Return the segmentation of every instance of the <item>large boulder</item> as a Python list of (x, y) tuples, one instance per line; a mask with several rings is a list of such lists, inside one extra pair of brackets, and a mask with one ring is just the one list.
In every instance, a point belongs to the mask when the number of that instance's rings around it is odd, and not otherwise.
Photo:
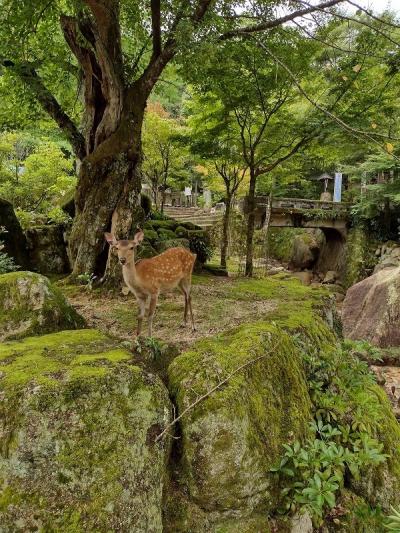
[(70, 267), (67, 252), (67, 245), (64, 237), (66, 229), (63, 224), (54, 224), (31, 227), (26, 233), (28, 249), (29, 249), (30, 262), (34, 270), (46, 275), (49, 274), (62, 274), (70, 271)]
[(0, 199), (0, 229), (5, 227), (5, 233), (0, 232), (0, 240), (4, 242), (5, 247), (3, 251), (13, 258), (16, 264), (23, 268), (29, 268), (29, 258), (27, 250), (27, 244), (25, 236), (22, 230), (11, 203), (3, 199)]
[(245, 326), (217, 337), (201, 341), (175, 359), (169, 367), (170, 388), (180, 413), (226, 378), (230, 378), (202, 401), (192, 407), (181, 420), (182, 440), (182, 479), (191, 501), (214, 517), (227, 518), (247, 518), (260, 508), (266, 511), (275, 505), (278, 497), (274, 479), (269, 471), (281, 455), (282, 444), (305, 437), (311, 417), (311, 406), (300, 354), (293, 341), (291, 336), (270, 323), (265, 322)]
[(84, 321), (68, 303), (59, 289), (51, 285), (50, 281), (46, 277), (31, 272), (23, 271), (0, 275), (0, 342), (9, 339), (17, 339), (25, 336), (41, 334), (66, 329), (76, 329), (84, 326)]
[(324, 238), (322, 232), (319, 230), (305, 230), (305, 231), (295, 236), (293, 242), (292, 255), (289, 264), (290, 268), (295, 269), (293, 270), (299, 269), (312, 268), (318, 259), (321, 248), (324, 242)]
[(348, 290), (343, 305), (342, 311), (343, 331), (345, 336), (351, 339), (367, 340), (379, 347), (400, 346), (400, 267), (383, 269), (353, 286)]
[(46, 531), (127, 531), (135, 533), (162, 531), (162, 504), (169, 445), (168, 439), (155, 443), (155, 438), (170, 420), (171, 410), (167, 389), (157, 377), (142, 370), (132, 362), (132, 354), (97, 330), (66, 331), (4, 343), (0, 347), (2, 404), (0, 418), (0, 530), (5, 532)]

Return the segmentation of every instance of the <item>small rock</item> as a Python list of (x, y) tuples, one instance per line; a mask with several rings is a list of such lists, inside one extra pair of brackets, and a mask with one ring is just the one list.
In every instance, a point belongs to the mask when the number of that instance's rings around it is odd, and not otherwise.
[(293, 276), (300, 280), (303, 284), (308, 285), (310, 285), (313, 279), (313, 275), (312, 272), (304, 271), (300, 272), (293, 272), (292, 275)]
[(335, 271), (329, 271), (327, 272), (326, 272), (325, 276), (322, 282), (324, 284), (331, 284), (335, 283), (335, 282), (338, 277), (338, 273)]
[(291, 522), (291, 526), (290, 533), (313, 533), (313, 526), (311, 518), (308, 512), (302, 514), (298, 513), (292, 518)]

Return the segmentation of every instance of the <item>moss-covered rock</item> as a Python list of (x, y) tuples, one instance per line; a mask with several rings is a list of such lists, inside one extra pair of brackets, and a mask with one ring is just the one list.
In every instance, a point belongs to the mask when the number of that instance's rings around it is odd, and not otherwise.
[(152, 229), (146, 228), (145, 227), (144, 234), (146, 239), (151, 242), (155, 241), (158, 239), (158, 235), (156, 231)]
[(383, 516), (379, 509), (374, 509), (361, 497), (344, 488), (337, 503), (337, 507), (341, 510), (340, 514), (336, 517), (335, 521), (331, 520), (327, 521), (326, 525), (322, 529), (322, 533), (383, 533), (388, 530), (383, 526)]
[(177, 357), (169, 367), (171, 391), (174, 396), (180, 412), (237, 369), (243, 368), (230, 377), (229, 381), (191, 410), (181, 421), (183, 450), (182, 465), (183, 478), (192, 500), (209, 512), (235, 512), (240, 516), (246, 517), (259, 507), (270, 508), (276, 501), (272, 477), (269, 470), (280, 455), (282, 444), (297, 438), (301, 439), (305, 436), (311, 416), (311, 406), (300, 356), (290, 335), (272, 323), (263, 322), (241, 327), (229, 333), (197, 343), (187, 352)]
[(175, 231), (176, 235), (181, 238), (188, 238), (188, 228), (185, 227), (181, 225), (182, 226), (178, 226)]
[(158, 235), (160, 240), (165, 240), (174, 239), (177, 237), (173, 230), (166, 229), (159, 229), (158, 231)]
[(375, 398), (376, 402), (376, 409), (379, 414), (378, 418), (379, 423), (375, 429), (375, 433), (374, 437), (383, 445), (383, 451), (388, 457), (386, 462), (380, 465), (370, 469), (358, 480), (352, 480), (352, 487), (355, 492), (361, 496), (373, 507), (379, 506), (383, 508), (386, 512), (390, 511), (390, 506), (400, 506), (400, 426), (393, 413), (391, 406), (384, 390), (376, 384), (369, 389), (370, 396)]
[(348, 232), (346, 244), (345, 259), (345, 263), (344, 284), (346, 288), (350, 287), (371, 274), (373, 268), (377, 262), (377, 258), (374, 253), (377, 244), (371, 240), (371, 235), (366, 232), (362, 227), (355, 227)]
[(23, 271), (0, 275), (0, 340), (17, 339), (29, 335), (36, 335), (66, 329), (73, 329), (83, 327), (85, 322), (68, 303), (58, 288), (54, 287), (46, 277), (32, 272)]
[(2, 395), (0, 437), (0, 529), (7, 531), (63, 531), (67, 532), (102, 531), (162, 532), (162, 498), (169, 441), (155, 443), (155, 437), (170, 418), (170, 405), (167, 391), (158, 378), (143, 371), (133, 363), (131, 354), (101, 333), (94, 330), (60, 332), (1, 344), (0, 349), (0, 386)]
[(167, 219), (165, 220), (150, 220), (145, 224), (151, 225), (151, 227), (157, 231), (161, 229), (167, 229), (173, 231), (180, 225), (179, 221), (178, 221), (171, 219)]
[(38, 272), (45, 275), (50, 274), (62, 274), (70, 272), (70, 267), (67, 252), (67, 247), (64, 235), (66, 228), (64, 224), (54, 224), (48, 225), (34, 226), (26, 231), (27, 244), (29, 251), (30, 263), (33, 269)]

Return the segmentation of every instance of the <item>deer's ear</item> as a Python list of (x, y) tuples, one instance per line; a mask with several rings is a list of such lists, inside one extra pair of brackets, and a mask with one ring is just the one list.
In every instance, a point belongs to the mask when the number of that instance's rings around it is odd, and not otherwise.
[(135, 235), (133, 240), (135, 244), (135, 245), (139, 245), (143, 240), (144, 236), (144, 232), (141, 230), (139, 230)]
[(116, 245), (117, 242), (113, 234), (109, 233), (104, 233), (105, 240), (111, 245)]

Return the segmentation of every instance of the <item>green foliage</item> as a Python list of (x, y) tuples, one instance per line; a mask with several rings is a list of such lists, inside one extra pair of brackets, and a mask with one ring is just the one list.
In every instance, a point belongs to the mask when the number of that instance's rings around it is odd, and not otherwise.
[[(385, 462), (389, 456), (384, 451), (384, 445), (375, 438), (382, 423), (382, 413), (378, 402), (372, 391), (375, 381), (366, 364), (357, 357), (360, 347), (347, 341), (340, 350), (327, 351), (323, 353), (316, 353), (309, 344), (306, 348), (299, 339), (299, 347), (302, 351), (309, 385), (310, 396), (314, 407), (314, 420), (312, 424), (310, 437), (304, 443), (296, 442), (292, 445), (284, 445), (285, 451), (279, 465), (273, 470), (278, 473), (282, 491), (282, 505), (286, 511), (305, 506), (310, 510), (316, 525), (321, 525), (326, 511), (335, 506), (337, 497), (349, 476), (358, 479), (367, 469)], [(372, 356), (377, 355), (367, 347), (363, 346)]]
[(189, 244), (191, 252), (197, 254), (197, 259), (200, 263), (205, 264), (212, 256), (213, 251), (210, 246), (209, 239), (204, 235), (206, 234), (201, 235), (197, 232), (189, 232)]
[(61, 200), (65, 194), (75, 186), (76, 180), (73, 171), (73, 161), (64, 144), (49, 138), (41, 137), (33, 134), (16, 132), (0, 134), (0, 196), (11, 202), (18, 211), (22, 213), (21, 217), (27, 223), (30, 217), (33, 222), (36, 217), (47, 217), (50, 221), (59, 222), (67, 221), (67, 217), (55, 204)]
[(387, 520), (385, 524), (385, 528), (390, 531), (397, 533), (400, 533), (400, 512), (392, 507), (392, 510), (393, 514), (387, 517)]
[[(12, 272), (18, 270), (19, 266), (15, 264), (14, 260), (6, 253), (2, 250), (4, 250), (4, 244), (0, 239), (0, 274), (4, 274), (8, 272)], [(6, 233), (6, 229), (5, 228), (0, 226), (0, 235)]]
[(78, 275), (77, 278), (78, 282), (82, 285), (84, 285), (85, 289), (89, 291), (93, 289), (93, 285), (97, 278), (97, 276), (92, 273), (87, 273), (86, 271), (86, 273)]

